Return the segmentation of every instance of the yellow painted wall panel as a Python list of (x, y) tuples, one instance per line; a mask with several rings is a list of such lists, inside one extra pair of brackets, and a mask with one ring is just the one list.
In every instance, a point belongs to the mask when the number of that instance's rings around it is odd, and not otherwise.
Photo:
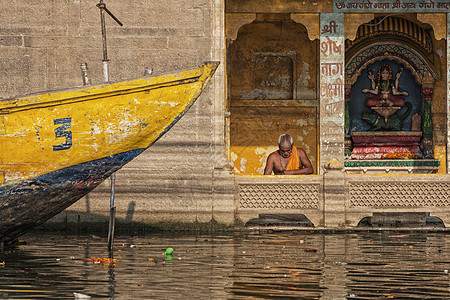
[(284, 133), (288, 133), (293, 136), (295, 146), (303, 148), (311, 161), (313, 165), (315, 174), (317, 174), (317, 120), (315, 107), (304, 107), (298, 106), (282, 107), (258, 106), (244, 107), (240, 106), (232, 108), (231, 113), (231, 159), (234, 164), (234, 173), (237, 175), (258, 175), (263, 174), (267, 157), (272, 152), (278, 149), (277, 143), (279, 135)]

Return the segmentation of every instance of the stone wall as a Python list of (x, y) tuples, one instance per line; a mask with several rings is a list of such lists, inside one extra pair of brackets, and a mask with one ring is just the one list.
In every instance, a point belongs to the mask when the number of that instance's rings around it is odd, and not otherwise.
[[(110, 80), (138, 77), (143, 74), (145, 67), (152, 67), (154, 74), (187, 68), (208, 60), (218, 60), (221, 64), (206, 90), (187, 114), (163, 138), (116, 174), (116, 205), (118, 218), (130, 221), (151, 222), (165, 220), (208, 222), (212, 219), (231, 224), (235, 217), (244, 222), (262, 213), (305, 213), (316, 226), (338, 227), (355, 226), (360, 219), (376, 212), (429, 212), (443, 219), (447, 226), (450, 222), (448, 195), (449, 175), (430, 175), (423, 178), (411, 176), (369, 176), (345, 175), (340, 164), (321, 175), (286, 178), (271, 176), (234, 176), (228, 160), (230, 132), (226, 98), (226, 78), (225, 38), (236, 39), (238, 24), (229, 30), (234, 36), (226, 36), (224, 0), (155, 0), (119, 1), (105, 0), (107, 7), (124, 24), (123, 28), (106, 15)], [(102, 82), (102, 45), (99, 10), (96, 6), (98, 0), (24, 1), (12, 0), (0, 10), (0, 98), (26, 93), (82, 85), (80, 64), (87, 61), (92, 83)], [(73, 222), (80, 216), (84, 220), (106, 220), (109, 212), (110, 184), (109, 180), (53, 220), (60, 220), (66, 216)], [(268, 12), (285, 13), (293, 12), (293, 21), (304, 21), (310, 40), (319, 39), (319, 17), (315, 12), (332, 13), (330, 0), (317, 5), (308, 1), (300, 5), (298, 1), (274, 1), (279, 10), (267, 5)], [(443, 105), (432, 106), (436, 119), (434, 139), (445, 158), (446, 130)], [(244, 5), (241, 25), (252, 22), (259, 5), (248, 7), (245, 3), (266, 3), (259, 1), (227, 1), (229, 18), (237, 18), (236, 4)], [(362, 21), (345, 18), (347, 32), (353, 33)], [(435, 98), (444, 96), (445, 85), (443, 78), (436, 88)], [(322, 133), (330, 127), (323, 114), (317, 120), (322, 126)], [(378, 202), (379, 190), (387, 193), (388, 202)], [(439, 68), (444, 71), (446, 58), (442, 56)], [(343, 144), (338, 140), (336, 149), (343, 153)], [(320, 147), (323, 154), (331, 153), (327, 147)], [(328, 157), (322, 157), (321, 166), (328, 162)], [(443, 51), (443, 40), (435, 44)], [(314, 97), (301, 105), (318, 101)], [(341, 133), (344, 129), (342, 123), (336, 132)], [(419, 194), (416, 202), (409, 200)]]
[[(231, 210), (226, 202), (214, 203), (213, 192), (219, 200), (222, 194), (233, 202), (233, 191), (230, 173), (222, 168), (225, 164), (223, 106), (212, 98), (223, 99), (223, 63), (205, 91), (187, 114), (163, 138), (116, 174), (116, 196), (117, 216), (128, 220), (145, 221), (164, 219), (191, 221), (208, 221), (214, 218), (227, 222), (232, 221), (232, 215), (221, 212)], [(40, 0), (22, 1), (12, 0), (0, 10), (0, 83), (0, 97), (7, 97), (44, 90), (64, 88), (82, 84), (80, 63), (87, 62), (92, 83), (103, 81), (102, 64), (103, 52), (99, 9), (95, 6), (99, 0), (68, 0), (62, 1)], [(224, 41), (216, 34), (223, 34), (222, 1), (194, 0), (184, 1), (168, 0), (106, 1), (106, 7), (124, 24), (122, 28), (106, 13), (106, 25), (110, 81), (142, 76), (146, 67), (152, 67), (154, 74), (183, 69), (198, 65), (203, 61), (216, 60), (223, 61)], [(110, 184), (109, 180), (64, 212), (93, 220), (105, 219), (109, 210)], [(228, 181), (232, 188), (227, 188)]]

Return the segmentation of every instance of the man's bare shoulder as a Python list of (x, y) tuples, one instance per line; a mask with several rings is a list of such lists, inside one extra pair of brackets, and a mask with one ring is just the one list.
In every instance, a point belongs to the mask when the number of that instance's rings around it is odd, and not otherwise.
[(279, 154), (278, 153), (277, 151), (273, 151), (275, 152), (270, 153), (268, 157), (268, 159), (273, 159), (277, 158)]
[(306, 153), (304, 149), (299, 147), (297, 149), (297, 153), (300, 155), (306, 155)]

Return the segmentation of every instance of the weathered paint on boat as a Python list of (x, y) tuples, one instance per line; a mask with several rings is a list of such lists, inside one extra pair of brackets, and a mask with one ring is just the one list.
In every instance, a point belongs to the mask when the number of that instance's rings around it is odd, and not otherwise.
[(137, 79), (28, 95), (0, 101), (0, 235), (6, 242), (44, 222), (81, 198), (120, 168), (153, 144), (181, 118), (196, 100), (214, 73), (219, 63), (211, 62), (202, 64), (198, 69)]

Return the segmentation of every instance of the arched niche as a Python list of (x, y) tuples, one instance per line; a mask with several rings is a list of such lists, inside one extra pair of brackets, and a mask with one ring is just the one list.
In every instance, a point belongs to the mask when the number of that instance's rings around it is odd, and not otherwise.
[(430, 30), (426, 30), (418, 24), (406, 19), (399, 17), (378, 17), (368, 23), (360, 25), (357, 31), (355, 40), (346, 40), (346, 85), (352, 85), (367, 65), (378, 60), (382, 60), (387, 58), (404, 64), (411, 72), (419, 83), (419, 84), (432, 85), (438, 77), (438, 73), (434, 67), (434, 57), (432, 40)]
[(431, 64), (415, 51), (406, 45), (392, 42), (388, 43), (379, 42), (368, 46), (357, 53), (347, 61), (345, 70), (346, 74), (346, 86), (353, 85), (367, 66), (381, 60), (390, 60), (401, 64), (410, 71), (414, 78), (419, 84), (428, 86), (433, 84), (437, 77), (437, 73)]
[[(248, 24), (258, 19), (262, 19), (265, 17), (262, 15), (271, 15), (269, 14), (245, 13), (226, 13), (226, 37), (230, 42), (234, 41), (237, 37), (239, 29), (244, 25)], [(304, 25), (307, 29), (309, 39), (314, 40), (319, 38), (319, 29), (320, 17), (318, 13), (292, 13), (288, 14), (285, 13), (276, 15), (289, 15), (291, 19), (297, 23)]]
[[(230, 112), (230, 155), (235, 167), (234, 172), (238, 175), (262, 175), (268, 154), (277, 149), (278, 136), (283, 133), (290, 133), (294, 138), (294, 144), (304, 149), (314, 166), (317, 164), (317, 113), (318, 101), (317, 97), (318, 39), (311, 41), (307, 27), (293, 20), (290, 13), (257, 13), (252, 21), (239, 27), (235, 39), (229, 39), (227, 45), (227, 62), (228, 104)], [(318, 19), (318, 15), (309, 13), (309, 17)], [(236, 29), (236, 25), (227, 27)], [(229, 38), (235, 36), (230, 32)]]
[[(433, 159), (433, 134), (431, 108), (434, 82), (439, 78), (439, 73), (435, 68), (435, 57), (430, 29), (408, 18), (386, 16), (374, 18), (371, 22), (361, 25), (357, 30), (355, 40), (346, 40), (346, 63), (345, 67), (346, 101), (346, 155), (353, 159), (379, 158), (386, 155), (375, 156), (362, 151), (362, 155), (354, 155), (355, 139), (353, 138), (354, 132), (361, 132), (373, 130), (388, 131), (420, 131), (421, 145), (416, 145), (414, 149), (423, 149), (423, 157), (421, 151), (417, 150), (419, 157)], [(396, 127), (378, 129), (374, 126), (378, 121), (374, 119), (372, 123), (364, 123), (372, 116), (363, 116), (363, 112), (368, 112), (367, 98), (371, 96), (361, 90), (371, 87), (371, 82), (367, 75), (370, 69), (375, 76), (382, 65), (388, 65), (394, 78), (399, 69), (404, 69), (399, 81), (400, 90), (408, 91), (408, 96), (402, 96), (413, 108), (402, 107), (394, 116), (407, 118), (403, 121), (401, 129)], [(376, 117), (382, 117), (374, 110), (369, 110)], [(421, 117), (421, 121), (417, 121), (417, 115)], [(401, 148), (393, 147), (393, 152)], [(385, 118), (386, 125), (389, 119)]]
[(240, 100), (287, 100), (316, 99), (317, 79), (315, 74), (317, 59), (317, 40), (311, 41), (306, 26), (292, 20), (290, 14), (256, 14), (256, 18), (250, 23), (246, 23), (239, 28), (235, 39), (229, 41), (227, 49), (229, 87), (231, 101)]

